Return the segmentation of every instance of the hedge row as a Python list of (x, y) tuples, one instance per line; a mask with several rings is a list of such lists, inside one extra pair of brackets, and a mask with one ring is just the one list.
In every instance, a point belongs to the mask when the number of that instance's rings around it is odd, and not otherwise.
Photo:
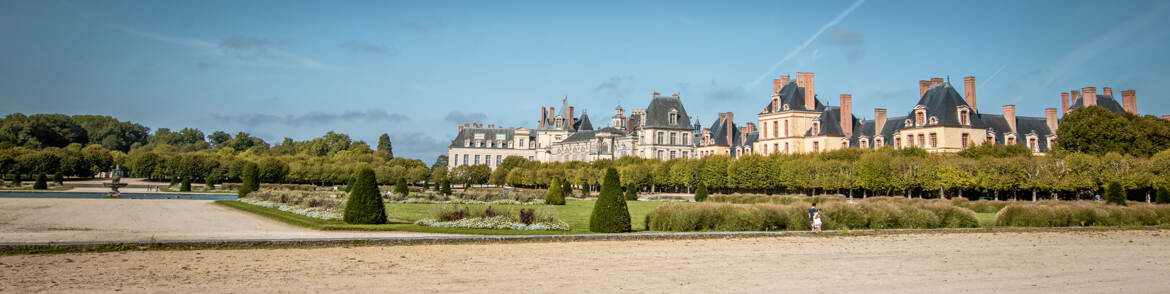
[[(751, 204), (708, 203), (674, 203), (662, 205), (646, 216), (646, 225), (652, 231), (757, 231), (810, 230), (810, 223), (808, 213), (809, 205), (803, 203), (793, 204), (761, 203)], [(942, 201), (880, 201), (829, 202), (817, 206), (822, 209), (822, 219), (825, 229), (832, 230), (865, 229), (969, 228), (978, 226), (978, 220), (973, 211)]]
[(1075, 202), (1059, 201), (1042, 201), (1034, 203), (1024, 202), (1010, 204), (998, 212), (995, 225), (1002, 226), (1031, 227), (1061, 227), (1084, 226), (1135, 226), (1170, 225), (1170, 205), (1135, 204), (1127, 206), (1108, 205), (1091, 201), (1079, 201)]

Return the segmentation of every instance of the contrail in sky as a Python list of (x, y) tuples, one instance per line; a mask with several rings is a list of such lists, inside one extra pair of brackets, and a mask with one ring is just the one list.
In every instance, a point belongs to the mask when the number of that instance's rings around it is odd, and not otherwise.
[(1004, 64), (995, 72), (988, 78), (980, 83), (981, 86), (984, 86), (989, 83), (1003, 70), (1009, 65), (1005, 64)]
[(750, 83), (744, 86), (745, 89), (750, 86), (756, 85), (770, 75), (781, 65), (797, 55), (807, 47), (816, 39), (821, 35), (829, 28), (837, 24), (862, 4), (865, 0), (858, 0), (829, 22), (822, 26), (819, 30), (803, 43), (773, 65), (764, 73)]

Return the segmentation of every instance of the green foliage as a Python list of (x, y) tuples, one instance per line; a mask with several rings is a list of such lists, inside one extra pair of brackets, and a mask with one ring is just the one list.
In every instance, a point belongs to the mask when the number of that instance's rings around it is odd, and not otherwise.
[(189, 177), (183, 177), (181, 181), (180, 190), (182, 192), (190, 192), (191, 190), (191, 178)]
[(351, 192), (353, 186), (356, 180), (356, 174), (354, 174), (349, 177), (346, 183), (346, 185), (344, 189), (345, 192)]
[(392, 145), (390, 138), (387, 133), (383, 133), (378, 140), (377, 147), (377, 151), (384, 152), (384, 155), (389, 159), (394, 158), (393, 154)]
[[(797, 202), (792, 204), (762, 203), (748, 205), (706, 202), (702, 203), (675, 203), (659, 206), (647, 216), (648, 229), (659, 231), (757, 231), (810, 230), (807, 203)], [(898, 200), (877, 199), (850, 204), (843, 202), (832, 202), (821, 205), (824, 228), (832, 230), (919, 228), (969, 228), (978, 226), (978, 220), (974, 212), (942, 202), (927, 200), (912, 201), (902, 198)]]
[(1124, 189), (1119, 182), (1114, 181), (1109, 183), (1104, 194), (1106, 203), (1119, 205), (1123, 206), (1127, 206), (1126, 199), (1126, 194)]
[(631, 225), (630, 214), (627, 207), (626, 202), (621, 195), (619, 177), (616, 170), (612, 167), (606, 169), (601, 191), (590, 218), (590, 232), (596, 232), (611, 233), (628, 232), (632, 230)]
[(218, 173), (214, 173), (205, 177), (205, 187), (204, 189), (208, 191), (213, 190), (214, 190), (216, 184), (218, 183), (219, 177)]
[(259, 190), (259, 177), (258, 164), (251, 162), (247, 162), (244, 166), (241, 177), (242, 177), (242, 185), (239, 187), (238, 192), (239, 197), (245, 197), (249, 193), (254, 192)]
[(1155, 203), (1160, 204), (1170, 204), (1170, 189), (1164, 186), (1157, 188), (1156, 194), (1156, 198)]
[(553, 178), (553, 184), (550, 185), (545, 197), (546, 204), (553, 205), (565, 205), (565, 194), (563, 191), (562, 185), (560, 184), (561, 180), (558, 178)]
[(1058, 138), (1058, 148), (1074, 152), (1082, 152), (1097, 155), (1103, 155), (1110, 152), (1140, 156), (1148, 156), (1163, 150), (1170, 148), (1170, 122), (1152, 116), (1140, 117), (1129, 114), (1116, 114), (1098, 106), (1076, 108), (1062, 119), (1060, 127), (1057, 132)]
[(258, 165), (259, 171), (259, 178), (261, 182), (270, 183), (279, 183), (283, 182), (285, 177), (289, 172), (289, 167), (288, 163), (273, 157), (267, 157), (260, 160)]
[(54, 174), (53, 178), (53, 182), (57, 183), (59, 185), (64, 185), (64, 177), (62, 173), (60, 172), (58, 172)]
[(1143, 204), (1131, 206), (1122, 206), (1103, 204), (1093, 201), (1040, 201), (1035, 203), (1029, 202), (1022, 202), (1009, 205), (996, 214), (996, 225), (1001, 226), (1030, 227), (1065, 227), (1088, 226), (1141, 226), (1170, 225), (1170, 205), (1151, 205)]
[(43, 173), (39, 173), (41, 174), (38, 174), (35, 180), (33, 187), (33, 189), (40, 190), (44, 190), (48, 188), (47, 185), (47, 178), (45, 174)]
[(637, 188), (638, 187), (633, 184), (628, 184), (626, 188), (625, 195), (625, 199), (628, 201), (638, 201)]
[(380, 224), (388, 222), (385, 207), (379, 194), (374, 172), (373, 170), (367, 167), (362, 167), (357, 170), (355, 183), (350, 193), (343, 216), (345, 222), (351, 224)]
[(406, 178), (400, 177), (396, 183), (394, 187), (394, 193), (395, 193), (402, 196), (408, 196), (410, 192), (405, 179)]
[(1007, 145), (983, 144), (978, 146), (972, 147), (959, 152), (958, 155), (962, 157), (976, 159), (989, 157), (996, 158), (1028, 157), (1032, 155), (1032, 151), (1025, 146), (1021, 145)]
[(14, 173), (13, 173), (10, 185), (17, 187), (20, 187), (22, 184), (22, 174), (18, 172)]
[(561, 197), (567, 198), (572, 197), (573, 188), (570, 182), (567, 179), (563, 181), (559, 181), (561, 182), (561, 190), (563, 194), (563, 196)]
[(694, 195), (694, 198), (695, 202), (702, 202), (707, 200), (708, 196), (708, 192), (706, 187), (704, 184), (700, 183)]
[(440, 193), (444, 195), (451, 195), (452, 193), (451, 187), (451, 183), (449, 180), (445, 180), (443, 181), (442, 182), (442, 186), (440, 190)]

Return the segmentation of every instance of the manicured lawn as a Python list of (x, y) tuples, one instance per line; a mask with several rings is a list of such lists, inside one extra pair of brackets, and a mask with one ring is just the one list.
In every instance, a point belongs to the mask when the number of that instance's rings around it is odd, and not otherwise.
[[(387, 204), (387, 213), (394, 223), (378, 225), (355, 225), (347, 224), (341, 221), (329, 221), (311, 218), (270, 208), (261, 207), (237, 201), (220, 200), (215, 203), (254, 213), (293, 225), (322, 230), (366, 230), (399, 231), (464, 234), (519, 235), (573, 234), (588, 234), (589, 219), (595, 200), (567, 200), (566, 205), (560, 206), (553, 206), (558, 214), (558, 218), (570, 225), (570, 231), (526, 231), (452, 228), (440, 228), (415, 225), (413, 222), (427, 217), (432, 208), (439, 204)], [(645, 231), (645, 215), (664, 202), (660, 201), (634, 201), (627, 203), (631, 214), (632, 226), (635, 231)]]
[(976, 213), (976, 217), (978, 218), (979, 222), (979, 227), (994, 227), (996, 220), (996, 213)]

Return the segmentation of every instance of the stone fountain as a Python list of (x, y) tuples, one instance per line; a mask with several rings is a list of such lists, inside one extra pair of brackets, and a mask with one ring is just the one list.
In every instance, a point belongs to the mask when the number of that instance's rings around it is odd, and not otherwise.
[(127, 186), (129, 184), (120, 182), (123, 173), (119, 166), (116, 166), (114, 170), (111, 172), (112, 178), (109, 183), (103, 183), (104, 186), (112, 190), (106, 194), (111, 198), (119, 198), (120, 196), (119, 188)]

